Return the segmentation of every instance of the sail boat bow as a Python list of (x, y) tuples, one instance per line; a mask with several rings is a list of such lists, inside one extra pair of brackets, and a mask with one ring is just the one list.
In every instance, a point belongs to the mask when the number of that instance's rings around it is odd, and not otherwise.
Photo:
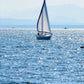
[(42, 8), (37, 22), (37, 33), (38, 31), (37, 38), (39, 40), (49, 40), (50, 39), (52, 35), (49, 22), (48, 14), (47, 10), (46, 1), (44, 0)]

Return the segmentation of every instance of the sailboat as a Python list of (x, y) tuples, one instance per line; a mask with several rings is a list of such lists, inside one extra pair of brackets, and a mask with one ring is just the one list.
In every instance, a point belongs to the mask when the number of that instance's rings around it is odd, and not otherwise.
[(46, 1), (44, 0), (42, 8), (37, 22), (37, 35), (36, 36), (38, 40), (50, 40), (52, 36), (52, 35), (49, 22), (48, 14), (47, 10)]

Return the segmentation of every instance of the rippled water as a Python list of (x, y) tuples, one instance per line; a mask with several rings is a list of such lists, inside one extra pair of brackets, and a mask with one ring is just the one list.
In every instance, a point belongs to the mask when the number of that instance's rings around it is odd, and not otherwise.
[(35, 36), (36, 32), (35, 30), (19, 29), (0, 29), (0, 84), (83, 84), (84, 82), (84, 49), (81, 49), (80, 46), (84, 46), (84, 30), (52, 30), (53, 34), (51, 40), (47, 41), (38, 41)]

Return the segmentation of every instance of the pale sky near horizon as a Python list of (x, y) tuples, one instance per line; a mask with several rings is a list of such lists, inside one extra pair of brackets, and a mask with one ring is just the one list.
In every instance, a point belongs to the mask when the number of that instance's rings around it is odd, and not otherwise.
[[(56, 18), (57, 22), (59, 19), (59, 23), (61, 20), (63, 24), (64, 20), (65, 22), (69, 21), (73, 22), (71, 21), (75, 22), (77, 21), (81, 23), (84, 23), (84, 10), (83, 12), (84, 8), (84, 0), (46, 0), (47, 5), (48, 9), (49, 19), (52, 19), (53, 22), (55, 22), (54, 18)], [(0, 0), (0, 18), (7, 18), (11, 19), (9, 18), (20, 19), (37, 19), (39, 15), (42, 5), (44, 0)], [(56, 6), (55, 7), (55, 8), (52, 7)]]
[[(43, 0), (0, 0), (0, 11), (16, 11), (20, 10), (20, 11), (29, 9), (33, 8), (37, 8), (42, 6)], [(71, 4), (76, 5), (82, 8), (84, 8), (84, 0), (46, 0), (48, 6), (52, 6), (56, 5), (54, 6), (58, 5)]]

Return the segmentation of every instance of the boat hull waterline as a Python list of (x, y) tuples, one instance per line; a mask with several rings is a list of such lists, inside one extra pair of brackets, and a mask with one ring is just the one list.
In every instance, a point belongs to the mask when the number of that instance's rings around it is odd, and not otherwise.
[(51, 36), (41, 36), (37, 35), (36, 38), (37, 36), (37, 40), (50, 40), (51, 38)]

